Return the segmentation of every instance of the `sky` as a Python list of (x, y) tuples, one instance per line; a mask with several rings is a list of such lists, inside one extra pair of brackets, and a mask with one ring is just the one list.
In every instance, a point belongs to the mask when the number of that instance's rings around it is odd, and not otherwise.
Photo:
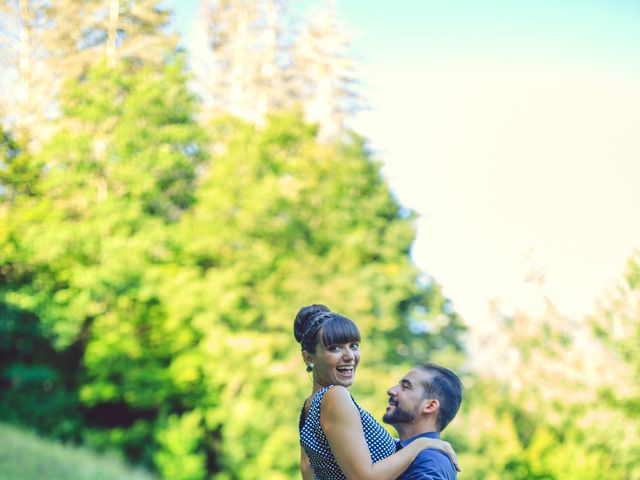
[[(635, 247), (640, 249), (640, 131), (640, 3), (636, 0), (445, 0), (344, 0), (336, 4), (343, 24), (352, 35), (352, 53), (359, 61), (363, 92), (369, 108), (354, 119), (353, 127), (368, 138), (376, 157), (384, 163), (383, 173), (401, 203), (419, 213), (413, 258), (418, 267), (434, 277), (472, 329), (488, 325), (488, 303), (495, 298), (536, 314), (541, 294), (548, 296), (565, 314), (578, 318), (593, 311), (596, 303), (622, 274), (626, 261)], [(197, 1), (173, 0), (175, 26), (188, 37)], [(288, 4), (303, 10), (314, 1), (292, 0)], [(526, 281), (532, 271), (545, 280), (542, 284)]]

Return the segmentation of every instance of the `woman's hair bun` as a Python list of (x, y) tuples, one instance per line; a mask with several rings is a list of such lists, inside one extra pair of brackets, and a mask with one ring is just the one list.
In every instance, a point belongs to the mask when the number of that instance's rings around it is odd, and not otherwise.
[(308, 337), (308, 331), (310, 327), (313, 328), (317, 322), (314, 321), (314, 317), (321, 313), (331, 313), (330, 309), (324, 305), (320, 304), (313, 304), (301, 308), (297, 314), (294, 321), (294, 336), (299, 343), (302, 343), (305, 336)]

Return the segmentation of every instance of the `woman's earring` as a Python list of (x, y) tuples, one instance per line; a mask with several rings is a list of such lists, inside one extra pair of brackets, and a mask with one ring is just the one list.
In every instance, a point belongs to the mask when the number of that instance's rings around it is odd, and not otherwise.
[(306, 371), (308, 372), (312, 372), (313, 368), (314, 368), (314, 364), (313, 363), (309, 363), (307, 366)]

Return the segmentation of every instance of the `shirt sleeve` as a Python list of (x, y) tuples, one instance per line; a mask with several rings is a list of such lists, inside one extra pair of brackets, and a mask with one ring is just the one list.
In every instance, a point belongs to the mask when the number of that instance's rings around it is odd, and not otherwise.
[(448, 478), (446, 474), (444, 461), (449, 461), (445, 458), (438, 451), (428, 449), (420, 452), (414, 461), (407, 470), (402, 478), (405, 480), (439, 480)]

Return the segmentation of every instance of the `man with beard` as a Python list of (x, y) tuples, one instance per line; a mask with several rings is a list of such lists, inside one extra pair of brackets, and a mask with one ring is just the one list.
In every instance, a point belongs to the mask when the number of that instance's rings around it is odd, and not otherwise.
[[(396, 444), (399, 450), (417, 438), (422, 437), (439, 438), (441, 432), (457, 414), (462, 398), (463, 386), (460, 380), (452, 371), (434, 364), (417, 365), (403, 377), (398, 384), (388, 389), (389, 403), (382, 421), (393, 426), (398, 433), (400, 441)], [(427, 449), (421, 452), (398, 480), (457, 479), (456, 469), (446, 454), (437, 450)]]

